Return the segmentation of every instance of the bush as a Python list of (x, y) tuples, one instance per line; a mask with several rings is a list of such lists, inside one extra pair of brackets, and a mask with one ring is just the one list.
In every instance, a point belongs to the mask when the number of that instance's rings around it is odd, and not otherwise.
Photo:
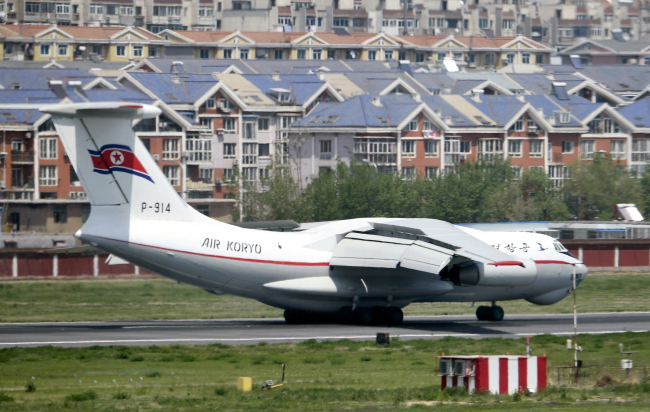
[(157, 371), (151, 371), (153, 372), (149, 372), (144, 376), (151, 378), (158, 378), (160, 375), (161, 374)]
[(179, 357), (179, 358), (180, 361), (185, 362), (193, 362), (197, 360), (197, 359), (195, 356), (187, 354), (184, 354)]
[(218, 387), (216, 388), (215, 389), (215, 395), (220, 396), (225, 396), (227, 391), (225, 387)]
[(125, 400), (129, 398), (130, 396), (128, 393), (124, 392), (116, 392), (112, 397), (112, 399), (121, 400)]
[(368, 356), (365, 356), (360, 358), (360, 360), (363, 362), (367, 362), (372, 361), (372, 358)]
[(0, 402), (13, 402), (14, 400), (14, 398), (6, 394), (7, 393), (0, 392)]
[(603, 373), (598, 379), (595, 384), (597, 387), (601, 387), (617, 385), (619, 381), (614, 377), (607, 373)]
[(36, 391), (36, 387), (34, 383), (32, 382), (28, 382), (25, 386), (25, 391), (28, 392), (34, 392)]
[(144, 361), (144, 357), (140, 355), (136, 355), (129, 358), (130, 361), (133, 362), (140, 362)]
[(65, 397), (65, 401), (80, 402), (84, 401), (93, 400), (97, 398), (98, 397), (95, 391), (93, 390), (88, 390), (88, 391), (77, 394), (71, 394)]

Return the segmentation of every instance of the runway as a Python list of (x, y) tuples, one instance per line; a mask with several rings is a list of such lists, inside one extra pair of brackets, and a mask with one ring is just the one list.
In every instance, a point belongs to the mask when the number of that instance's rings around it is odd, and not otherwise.
[[(404, 339), (440, 338), (450, 336), (480, 339), (494, 337), (514, 338), (544, 334), (567, 336), (573, 335), (573, 314), (525, 315), (510, 314), (501, 322), (477, 321), (475, 316), (408, 316), (400, 327), (340, 325), (329, 324), (290, 325), (279, 319), (172, 320), (148, 321), (122, 321), (55, 323), (12, 323), (0, 324), (0, 348), (13, 347), (58, 346), (77, 347), (100, 345), (207, 344), (211, 343), (242, 344), (298, 342), (310, 339), (323, 340), (373, 340), (378, 332), (386, 332)], [(650, 312), (629, 312), (625, 313), (585, 313), (578, 316), (578, 333), (594, 334), (650, 331)]]

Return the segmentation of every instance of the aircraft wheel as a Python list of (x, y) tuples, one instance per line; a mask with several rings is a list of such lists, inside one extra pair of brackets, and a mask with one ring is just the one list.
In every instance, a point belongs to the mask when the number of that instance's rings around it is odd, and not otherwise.
[(385, 324), (386, 323), (390, 325), (398, 325), (402, 323), (404, 317), (403, 312), (400, 308), (391, 307), (386, 309), (384, 313)]
[(290, 324), (295, 324), (302, 323), (303, 319), (302, 312), (297, 310), (285, 309), (284, 314), (285, 321)]
[(502, 307), (498, 306), (493, 306), (489, 308), (491, 313), (490, 314), (490, 319), (488, 320), (495, 321), (502, 321), (504, 317), (504, 311)]
[(373, 313), (371, 309), (365, 308), (357, 308), (352, 313), (353, 318), (354, 322), (363, 325), (371, 325), (373, 322)]
[(479, 306), (476, 311), (476, 316), (478, 320), (482, 321), (491, 320), (490, 317), (491, 313), (491, 308), (487, 306)]

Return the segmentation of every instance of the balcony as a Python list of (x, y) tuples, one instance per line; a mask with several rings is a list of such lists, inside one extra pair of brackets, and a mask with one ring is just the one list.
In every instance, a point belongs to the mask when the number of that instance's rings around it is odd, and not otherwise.
[(207, 190), (212, 191), (214, 184), (213, 182), (207, 179), (202, 179), (198, 181), (195, 181), (188, 179), (186, 181), (186, 189), (189, 190)]
[(198, 17), (197, 25), (208, 26), (213, 26), (215, 23), (215, 19), (212, 17)]
[(451, 153), (449, 154), (445, 154), (445, 158), (444, 160), (446, 165), (453, 164), (460, 164), (464, 163), (467, 159), (467, 155), (463, 154), (455, 154)]
[(14, 164), (33, 164), (34, 162), (34, 152), (12, 152), (11, 155), (11, 163)]
[(34, 179), (33, 177), (29, 177), (27, 178), (12, 178), (11, 185), (11, 190), (33, 190), (35, 186), (34, 183)]

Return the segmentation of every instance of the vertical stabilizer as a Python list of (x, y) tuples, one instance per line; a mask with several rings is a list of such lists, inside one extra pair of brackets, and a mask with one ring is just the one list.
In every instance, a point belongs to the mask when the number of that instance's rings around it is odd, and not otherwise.
[(70, 160), (93, 206), (100, 206), (92, 210), (113, 209), (102, 206), (118, 206), (123, 215), (128, 208), (129, 219), (174, 220), (192, 220), (197, 212), (184, 202), (170, 184), (150, 154), (132, 130), (132, 120), (136, 118), (151, 118), (160, 114), (160, 110), (152, 106), (117, 103), (86, 103), (80, 104), (58, 105), (41, 110), (50, 114)]

